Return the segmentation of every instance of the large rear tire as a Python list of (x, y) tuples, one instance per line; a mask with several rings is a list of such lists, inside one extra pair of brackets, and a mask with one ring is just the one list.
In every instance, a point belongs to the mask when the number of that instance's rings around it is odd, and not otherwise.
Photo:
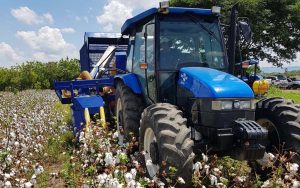
[[(183, 113), (176, 106), (166, 103), (157, 103), (146, 108), (142, 114), (139, 140), (140, 142), (140, 150), (145, 152), (145, 161), (148, 175), (151, 177), (157, 176), (162, 170), (161, 164), (166, 161), (166, 166), (164, 167), (172, 166), (177, 168), (177, 175), (184, 178), (188, 185), (191, 181), (194, 155), (193, 148), (194, 143), (190, 137), (190, 129), (186, 127), (187, 120), (183, 117)], [(167, 170), (169, 168), (163, 168)]]
[(278, 97), (274, 98), (264, 99), (258, 102), (256, 106), (256, 121), (262, 126), (268, 129), (269, 133), (269, 139), (270, 143), (267, 149), (271, 151), (274, 147), (297, 151), (296, 152), (299, 154), (294, 157), (295, 161), (300, 162), (300, 118), (300, 109), (299, 105), (294, 104), (291, 100), (288, 100)]
[(138, 95), (133, 93), (132, 90), (121, 82), (119, 82), (116, 87), (116, 91), (115, 98), (116, 103), (115, 110), (117, 129), (119, 133), (119, 142), (122, 138), (121, 137), (125, 136), (125, 138), (129, 139), (131, 133), (138, 137), (139, 131), (139, 122), (143, 108), (143, 103), (142, 98)]

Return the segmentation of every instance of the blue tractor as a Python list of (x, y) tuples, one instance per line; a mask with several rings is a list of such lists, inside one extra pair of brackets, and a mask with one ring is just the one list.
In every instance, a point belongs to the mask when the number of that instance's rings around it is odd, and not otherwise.
[[(234, 8), (232, 12), (229, 38), (226, 46), (221, 28), (219, 7), (214, 7), (210, 9), (168, 7), (162, 3), (160, 8), (152, 8), (126, 21), (120, 30), (122, 35), (118, 41), (127, 40), (127, 60), (121, 62), (123, 68), (94, 66), (101, 77), (93, 77), (94, 80), (70, 81), (75, 83), (91, 82), (100, 87), (105, 87), (104, 80), (109, 81), (109, 85), (115, 89), (108, 97), (104, 95), (100, 97), (107, 111), (113, 112), (116, 119), (116, 127), (119, 132), (119, 140), (129, 139), (132, 133), (139, 138), (139, 144), (140, 150), (145, 152), (144, 158), (148, 175), (154, 178), (160, 171), (162, 162), (178, 168), (177, 174), (188, 179), (191, 177), (194, 156), (208, 150), (225, 155), (229, 155), (242, 160), (255, 160), (263, 157), (266, 150), (271, 150), (274, 145), (278, 146), (284, 142), (286, 147), (300, 152), (300, 107), (287, 100), (280, 98), (264, 99), (256, 103), (252, 89), (248, 84), (233, 75), (235, 64), (235, 54), (238, 25)], [(77, 95), (72, 101), (82, 97), (85, 95)], [(116, 74), (109, 74), (109, 71), (116, 71)], [(55, 87), (60, 91), (64, 87)]]

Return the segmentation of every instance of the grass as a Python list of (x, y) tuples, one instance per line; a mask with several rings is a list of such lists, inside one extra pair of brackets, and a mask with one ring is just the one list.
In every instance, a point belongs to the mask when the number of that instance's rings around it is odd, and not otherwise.
[(268, 92), (267, 97), (282, 97), (284, 98), (293, 100), (294, 102), (300, 104), (300, 90), (282, 90), (280, 89), (275, 87), (271, 87), (269, 91)]
[[(70, 160), (72, 153), (75, 148), (74, 136), (72, 131), (66, 131), (54, 136), (52, 135), (47, 135), (48, 141), (44, 147), (44, 153), (47, 153), (47, 156), (39, 156), (43, 164), (45, 171), (42, 175), (38, 177), (36, 187), (44, 188), (49, 187), (75, 187), (78, 182), (80, 178), (79, 177), (78, 164), (72, 163)], [(63, 105), (60, 103), (55, 103), (55, 111), (59, 113), (64, 113), (64, 119), (63, 121), (70, 125), (72, 124), (71, 116), (70, 107), (69, 105)], [(60, 174), (58, 180), (56, 176), (56, 179), (50, 176), (50, 173), (54, 173), (52, 172), (56, 172)], [(60, 127), (65, 125), (57, 125), (58, 131)]]

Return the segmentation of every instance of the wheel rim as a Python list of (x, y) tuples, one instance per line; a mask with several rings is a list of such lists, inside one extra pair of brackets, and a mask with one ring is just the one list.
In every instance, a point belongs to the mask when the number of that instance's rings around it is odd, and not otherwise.
[(123, 145), (124, 143), (124, 139), (123, 130), (124, 130), (123, 126), (122, 109), (122, 103), (120, 98), (118, 98), (117, 101), (116, 111), (116, 115), (117, 123), (116, 121), (117, 126), (118, 138), (118, 143), (119, 145)]
[(159, 165), (152, 162), (151, 153), (151, 145), (153, 145), (153, 142), (156, 142), (156, 138), (152, 129), (151, 128), (147, 128), (145, 132), (144, 139), (144, 143), (145, 157), (145, 161), (147, 170), (150, 177), (155, 177), (159, 170)]
[(274, 124), (273, 122), (268, 119), (262, 118), (264, 119), (261, 119), (257, 120), (257, 123), (268, 130), (268, 136), (270, 141), (271, 139), (271, 143), (270, 145), (271, 147), (273, 143), (276, 147), (276, 148), (280, 148), (280, 142), (281, 144), (280, 136), (278, 130)]

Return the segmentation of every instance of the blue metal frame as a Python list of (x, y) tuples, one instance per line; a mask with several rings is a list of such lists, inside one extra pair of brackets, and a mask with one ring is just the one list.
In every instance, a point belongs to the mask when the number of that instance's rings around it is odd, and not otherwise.
[(84, 109), (88, 107), (89, 113), (92, 116), (97, 113), (99, 114), (100, 107), (103, 106), (104, 106), (104, 102), (101, 96), (97, 95), (92, 96), (88, 95), (85, 96), (83, 96), (75, 97), (73, 100), (73, 105), (71, 106), (72, 114), (73, 117), (72, 117), (74, 132), (75, 134), (81, 131), (82, 127), (82, 123), (85, 123), (84, 113)]
[(102, 33), (86, 32), (84, 36), (84, 43), (81, 49), (80, 50), (80, 59), (81, 71), (85, 70), (89, 72), (93, 69), (93, 65), (96, 64), (108, 47), (110, 45), (117, 45), (116, 52), (122, 52), (126, 53), (128, 44), (128, 38), (122, 38), (122, 40), (120, 40), (121, 36), (121, 34), (117, 33)]
[[(121, 33), (124, 35), (126, 35), (130, 34), (130, 30), (136, 26), (139, 22), (144, 20), (146, 18), (158, 13), (160, 9), (156, 8), (152, 8), (134, 17), (127, 20), (126, 21), (123, 25), (121, 29)], [(212, 9), (191, 8), (172, 7), (171, 7), (169, 9), (168, 7), (169, 14), (173, 14), (171, 13), (177, 14), (181, 14), (190, 13), (194, 14), (207, 16), (214, 15), (211, 10)]]
[[(104, 106), (104, 101), (100, 94), (100, 88), (107, 86), (113, 86), (114, 79), (113, 75), (109, 77), (104, 77), (100, 79), (90, 80), (84, 80), (62, 81), (54, 81), (54, 85), (55, 91), (60, 100), (62, 104), (71, 104), (72, 117), (74, 132), (76, 134), (82, 130), (82, 123), (85, 124), (84, 111), (86, 107), (89, 111), (90, 117), (97, 113), (99, 113), (100, 107)], [(69, 98), (63, 97), (62, 90), (66, 90), (71, 92), (71, 97)], [(74, 94), (76, 89), (78, 93)], [(90, 91), (95, 90), (92, 92)]]
[(141, 86), (137, 77), (134, 73), (129, 73), (127, 74), (123, 74), (117, 75), (116, 74), (115, 79), (121, 79), (125, 85), (132, 89), (132, 91), (136, 94), (142, 94), (142, 91)]
[[(113, 83), (114, 79), (111, 75), (111, 77), (104, 77), (100, 79), (88, 80), (83, 80), (63, 81), (54, 81), (54, 85), (55, 91), (60, 100), (62, 104), (69, 104), (73, 102), (73, 100), (76, 96), (74, 92), (74, 90), (77, 90), (78, 92), (78, 96), (83, 95), (88, 95), (90, 94), (89, 90), (90, 88), (94, 88), (95, 89), (97, 94), (99, 94), (99, 91), (101, 87), (108, 86), (113, 86)], [(71, 98), (64, 98), (62, 95), (62, 90), (66, 90), (71, 92)]]

